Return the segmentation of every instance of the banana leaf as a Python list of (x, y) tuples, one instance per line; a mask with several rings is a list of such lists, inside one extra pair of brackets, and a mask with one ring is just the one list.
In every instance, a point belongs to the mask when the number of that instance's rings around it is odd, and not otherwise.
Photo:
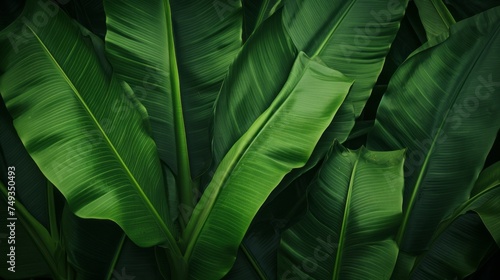
[(483, 171), (476, 182), (472, 193), (472, 197), (455, 210), (453, 215), (441, 223), (434, 235), (433, 241), (429, 251), (419, 257), (411, 275), (414, 279), (439, 278), (462, 278), (469, 275), (476, 270), (482, 260), (486, 258), (492, 249), (500, 247), (500, 162), (497, 163)]
[[(500, 119), (498, 107), (500, 95), (494, 93), (498, 84), (492, 78), (500, 61), (499, 36), (500, 8), (496, 8), (452, 26), (449, 33), (430, 41), (411, 55), (395, 73), (381, 102), (374, 127), (368, 137), (367, 147), (376, 150), (391, 150), (401, 148), (408, 148), (408, 159), (405, 164), (404, 218), (398, 236), (398, 243), (403, 252), (416, 255), (427, 249), (433, 233), (443, 218), (451, 214), (454, 209), (466, 200), (482, 168), (500, 127)], [(411, 267), (405, 266), (401, 275), (395, 278), (403, 278)]]
[[(60, 190), (67, 200), (72, 211), (80, 217), (111, 220), (117, 223), (135, 243), (143, 246), (162, 245), (172, 249), (172, 260), (182, 260), (170, 228), (171, 224), (166, 203), (167, 199), (163, 186), (162, 172), (155, 145), (149, 133), (146, 111), (138, 102), (127, 84), (119, 82), (115, 75), (103, 69), (99, 58), (93, 51), (92, 42), (84, 39), (81, 29), (59, 10), (42, 25), (21, 19), (31, 19), (41, 8), (36, 1), (28, 1), (20, 17), (0, 33), (0, 49), (4, 55), (0, 59), (0, 90), (7, 108), (13, 119), (15, 128), (24, 145), (45, 176)], [(12, 34), (18, 34), (23, 38), (11, 44)]]
[(148, 110), (154, 136), (161, 158), (177, 177), (177, 181), (185, 193), (179, 193), (184, 196), (183, 203), (193, 206), (190, 180), (199, 176), (209, 167), (211, 160), (211, 148), (209, 130), (214, 102), (228, 67), (242, 44), (241, 34), (242, 24), (240, 1), (227, 1), (231, 8), (220, 18), (220, 11), (216, 4), (221, 1), (184, 1), (180, 0), (160, 1), (114, 1), (104, 1), (107, 20), (106, 48), (108, 57), (118, 76), (128, 82), (140, 100)]
[(186, 262), (189, 266), (191, 279), (218, 279), (225, 275), (232, 266), (239, 246), (253, 218), (271, 192), (291, 169), (300, 167), (306, 163), (315, 145), (346, 97), (353, 82), (338, 71), (328, 68), (317, 59), (310, 59), (304, 53), (300, 53), (285, 85), (279, 95), (271, 105), (255, 122), (233, 147), (220, 164), (210, 184), (203, 194), (183, 235), (181, 242)]
[(404, 151), (382, 152), (372, 152), (363, 147), (353, 152), (336, 143), (328, 155), (316, 179), (307, 190), (308, 210), (306, 215), (301, 221), (284, 232), (278, 255), (278, 279), (387, 279), (391, 273), (397, 258), (398, 250), (395, 238), (399, 224), (402, 218), (402, 199)]
[(411, 274), (410, 279), (461, 279), (473, 273), (481, 263), (485, 259), (491, 254), (491, 250), (497, 248), (493, 239), (477, 214), (470, 212), (456, 218), (450, 225), (449, 228), (440, 235), (435, 241), (430, 248), (417, 262)]
[[(397, 32), (408, 1), (333, 1), (319, 0), (311, 1), (293, 0), (284, 2), (283, 8), (275, 13), (259, 27), (245, 44), (230, 68), (216, 103), (213, 137), (214, 162), (212, 168), (215, 169), (231, 147), (270, 104), (286, 81), (286, 76), (298, 51), (303, 51), (311, 57), (318, 56), (327, 65), (356, 80), (345, 102), (324, 134), (310, 160), (305, 167), (287, 176), (273, 197), (275, 196), (296, 178), (314, 166), (324, 155), (335, 139), (344, 142), (355, 123), (355, 118), (359, 116), (382, 69), (385, 57)], [(371, 8), (370, 13), (365, 12), (367, 4)]]

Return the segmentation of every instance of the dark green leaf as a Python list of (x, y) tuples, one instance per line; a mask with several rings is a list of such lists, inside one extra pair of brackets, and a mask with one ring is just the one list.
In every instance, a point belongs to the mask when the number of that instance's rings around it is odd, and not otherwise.
[(322, 166), (318, 177), (308, 189), (308, 211), (304, 219), (283, 233), (278, 260), (278, 279), (290, 279), (290, 277), (305, 279), (387, 279), (391, 273), (397, 257), (398, 249), (395, 238), (402, 216), (403, 165), (404, 151), (384, 152), (373, 152), (362, 148), (356, 151), (346, 149), (339, 145), (335, 145)]
[(404, 218), (397, 241), (406, 253), (416, 254), (426, 249), (434, 232), (440, 221), (466, 200), (481, 169), (500, 127), (500, 119), (498, 107), (500, 95), (494, 93), (498, 85), (494, 74), (500, 62), (500, 43), (498, 33), (500, 29), (500, 7), (487, 12), (452, 26), (449, 37), (442, 36), (420, 48), (402, 65), (394, 75), (380, 104), (375, 125), (368, 138), (368, 148), (380, 150), (391, 150), (399, 148), (408, 148), (408, 158), (405, 165)]

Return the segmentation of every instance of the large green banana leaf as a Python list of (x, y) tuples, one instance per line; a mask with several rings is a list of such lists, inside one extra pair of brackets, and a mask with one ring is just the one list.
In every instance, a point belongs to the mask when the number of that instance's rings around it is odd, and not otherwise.
[(209, 130), (213, 117), (213, 106), (228, 68), (242, 45), (242, 21), (241, 2), (236, 0), (226, 1), (234, 7), (221, 19), (214, 7), (214, 1), (210, 0), (195, 1), (171, 0), (176, 52), (178, 60), (183, 109), (190, 155), (193, 178), (200, 176), (202, 171), (207, 170), (211, 162), (211, 143)]
[(213, 155), (214, 163), (212, 167), (214, 171), (232, 146), (248, 129), (257, 118), (272, 102), (287, 80), (289, 72), (292, 67), (298, 53), (281, 23), (281, 10), (280, 10), (263, 24), (259, 30), (247, 41), (230, 67), (219, 94), (215, 107), (213, 130)]
[(315, 181), (308, 188), (308, 210), (306, 216), (299, 222), (283, 233), (278, 259), (278, 279), (387, 279), (391, 273), (397, 258), (398, 249), (395, 238), (402, 216), (403, 167), (404, 151), (380, 152), (373, 152), (363, 148), (353, 151), (336, 144), (327, 157)]
[(490, 249), (500, 246), (500, 161), (481, 172), (475, 184), (472, 197), (455, 210), (454, 214), (442, 223), (434, 235), (434, 240), (429, 250), (419, 258), (415, 267), (412, 272), (413, 279), (453, 278), (458, 277), (462, 278), (474, 272), (482, 260), (490, 253)]
[(183, 249), (190, 268), (191, 279), (218, 279), (227, 273), (234, 261), (239, 246), (253, 218), (270, 193), (290, 170), (304, 165), (324, 130), (328, 125), (345, 98), (352, 84), (352, 80), (348, 79), (339, 72), (326, 67), (317, 59), (309, 59), (304, 53), (300, 53), (285, 85), (275, 100), (233, 147), (223, 160), (216, 171), (214, 177), (201, 198), (183, 235)]
[[(123, 245), (124, 233), (120, 228), (110, 221), (92, 220), (79, 218), (72, 214), (67, 208), (60, 220), (60, 224), (63, 229), (60, 241), (68, 254), (62, 258), (67, 260), (77, 274), (79, 279), (97, 279), (104, 275), (115, 276), (114, 273), (120, 275), (122, 271), (116, 271), (118, 267), (125, 265), (130, 266), (130, 263), (117, 263), (117, 258), (126, 259), (130, 257), (121, 253), (121, 245)], [(47, 199), (46, 180), (27, 153), (15, 132), (5, 108), (0, 111), (2, 115), (0, 131), (0, 141), (7, 163), (16, 166), (18, 175), (16, 183), (19, 188), (16, 195), (37, 220), (45, 221), (44, 226), (49, 229), (47, 207), (64, 206)], [(24, 278), (43, 275), (47, 270), (37, 268), (35, 260), (37, 256), (36, 252), (22, 253), (18, 250), (25, 247), (17, 248), (19, 255), (33, 257), (33, 261), (20, 259), (18, 263), (33, 266), (33, 270), (27, 266), (18, 268), (24, 272), (15, 274), (19, 278)], [(154, 263), (154, 249), (143, 249), (135, 248), (134, 262), (147, 262), (147, 256), (143, 251), (149, 251)], [(155, 275), (154, 265), (131, 271), (138, 277), (155, 278), (148, 276)], [(101, 55), (103, 50), (102, 44), (97, 38), (93, 38), (94, 50)], [(88, 11), (79, 8), (82, 3), (75, 3), (71, 2), (75, 12), (79, 15), (83, 15)], [(58, 228), (51, 230), (52, 238), (59, 242)], [(32, 252), (35, 247), (23, 239), (20, 243), (27, 244), (26, 248)], [(45, 262), (42, 260), (41, 264), (46, 266)], [(18, 233), (18, 240), (22, 236)]]
[(427, 38), (429, 39), (440, 35), (448, 31), (451, 26), (456, 23), (453, 17), (442, 0), (415, 0), (415, 4), (417, 5), (420, 18), (426, 31)]
[(405, 167), (404, 219), (397, 239), (402, 251), (415, 255), (425, 249), (441, 219), (452, 213), (454, 208), (466, 200), (492, 146), (500, 126), (500, 118), (499, 113), (500, 95), (494, 93), (499, 84), (494, 81), (494, 74), (500, 62), (500, 38), (498, 34), (500, 27), (500, 8), (496, 8), (452, 26), (449, 37), (442, 36), (414, 53), (395, 73), (380, 104), (375, 125), (368, 138), (368, 147), (377, 150), (390, 150), (408, 147), (408, 158)]
[[(283, 22), (295, 45), (298, 49), (312, 56), (318, 55), (329, 67), (334, 67), (346, 75), (356, 80), (352, 90), (347, 100), (353, 104), (355, 115), (359, 116), (382, 68), (386, 55), (397, 32), (408, 1), (403, 0), (383, 1), (349, 1), (313, 0), (309, 1), (297, 0), (285, 2), (283, 17)], [(371, 12), (366, 12), (368, 5)]]
[[(146, 112), (125, 83), (120, 84), (114, 75), (103, 70), (98, 57), (93, 51), (91, 39), (82, 35), (79, 27), (69, 20), (64, 13), (58, 12), (48, 19), (45, 25), (37, 25), (33, 22), (20, 19), (31, 18), (40, 8), (34, 0), (28, 1), (22, 15), (7, 28), (0, 32), (0, 49), (4, 55), (0, 59), (0, 71), (4, 72), (0, 80), (0, 92), (13, 119), (16, 130), (28, 151), (43, 173), (65, 196), (73, 212), (81, 217), (114, 220), (135, 243), (145, 247), (160, 244), (170, 248), (174, 259), (181, 260), (174, 237), (171, 232), (160, 163), (154, 143), (149, 134)], [(22, 40), (11, 44), (9, 34), (22, 34)]]
[[(359, 115), (381, 70), (387, 53), (399, 27), (399, 23), (404, 13), (407, 1), (394, 1), (389, 5), (387, 1), (343, 1), (317, 0), (312, 1), (294, 0), (285, 2), (282, 10), (275, 13), (255, 31), (253, 35), (247, 42), (231, 66), (216, 103), (213, 138), (214, 144), (214, 170), (231, 147), (269, 105), (283, 86), (297, 51), (303, 51), (310, 56), (318, 56), (329, 66), (356, 80), (346, 101), (321, 139), (310, 161), (305, 168), (288, 176), (280, 189), (284, 187), (299, 175), (313, 166), (323, 157), (335, 138), (345, 141), (354, 124), (354, 118)], [(371, 13), (366, 12), (367, 4), (371, 9)]]
[(222, 20), (219, 16), (220, 11), (213, 1), (156, 0), (152, 1), (113, 1), (104, 1), (107, 18), (106, 50), (109, 58), (118, 76), (128, 82), (140, 100), (148, 110), (155, 140), (162, 159), (178, 177), (177, 181), (182, 187), (183, 204), (193, 205), (190, 184), (191, 177), (197, 177), (208, 168), (211, 161), (210, 150), (209, 124), (212, 118), (213, 105), (228, 66), (241, 46), (242, 19), (240, 1), (229, 1), (236, 6), (224, 13)]
[[(61, 236), (61, 241), (67, 253), (67, 259), (74, 269), (79, 279), (95, 279), (106, 275), (109, 277), (115, 276), (117, 268), (119, 264), (117, 262), (119, 258), (125, 259), (129, 258), (121, 252), (125, 242), (125, 233), (111, 221), (107, 221), (91, 219), (83, 219), (76, 216), (70, 212), (66, 204), (60, 222), (63, 233)], [(82, 27), (82, 32), (91, 39), (94, 50), (96, 54), (100, 59), (99, 61), (106, 71), (111, 71), (111, 67), (107, 62), (104, 55), (104, 44), (102, 40)], [(135, 270), (135, 274), (139, 276), (149, 278), (151, 274), (155, 275), (156, 270), (144, 269), (140, 270)], [(148, 258), (140, 248), (134, 251), (139, 254), (135, 258), (135, 262), (146, 261), (140, 257)], [(82, 9), (77, 9), (77, 14), (84, 14), (90, 12), (80, 6)], [(167, 194), (169, 202), (173, 199), (177, 200), (177, 195), (172, 196), (171, 193)], [(152, 257), (154, 258), (154, 249), (144, 249), (144, 251), (153, 251)], [(95, 9), (99, 7), (88, 6)], [(172, 230), (175, 236), (176, 230)], [(172, 186), (176, 185), (168, 182)], [(172, 210), (171, 206), (168, 210)]]

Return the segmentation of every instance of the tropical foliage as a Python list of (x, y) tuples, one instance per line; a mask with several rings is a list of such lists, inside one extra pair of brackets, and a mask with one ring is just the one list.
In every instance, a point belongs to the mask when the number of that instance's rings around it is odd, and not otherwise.
[(57, 0), (4, 1), (0, 10), (0, 184), (2, 217), (15, 217), (15, 229), (1, 235), (0, 276), (5, 279), (48, 277), (55, 279), (461, 279), (492, 267), (487, 264), (500, 255), (500, 169), (497, 137), (500, 126), (500, 5), (499, 1), (417, 0), (262, 0), (196, 0)]

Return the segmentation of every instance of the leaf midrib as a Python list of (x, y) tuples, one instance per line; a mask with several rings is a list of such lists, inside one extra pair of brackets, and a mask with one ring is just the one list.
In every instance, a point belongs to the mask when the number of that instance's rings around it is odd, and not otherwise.
[(333, 280), (340, 279), (341, 266), (344, 244), (345, 246), (345, 240), (347, 235), (346, 230), (347, 232), (347, 226), (350, 213), (350, 207), (352, 196), (354, 177), (356, 173), (358, 164), (361, 156), (362, 151), (358, 151), (357, 157), (352, 170), (351, 173), (348, 189), (346, 201), (344, 209), (344, 215), (343, 215), (341, 231), (339, 235), (339, 240), (335, 260), (333, 271)]
[(323, 41), (318, 47), (314, 54), (313, 53), (312, 58), (317, 57), (315, 56), (320, 56), (325, 49), (328, 43), (333, 37), (334, 34), (347, 16), (348, 13), (350, 12), (357, 0), (355, 0), (350, 3), (350, 4), (343, 13), (341, 17), (330, 30), (328, 34)]

